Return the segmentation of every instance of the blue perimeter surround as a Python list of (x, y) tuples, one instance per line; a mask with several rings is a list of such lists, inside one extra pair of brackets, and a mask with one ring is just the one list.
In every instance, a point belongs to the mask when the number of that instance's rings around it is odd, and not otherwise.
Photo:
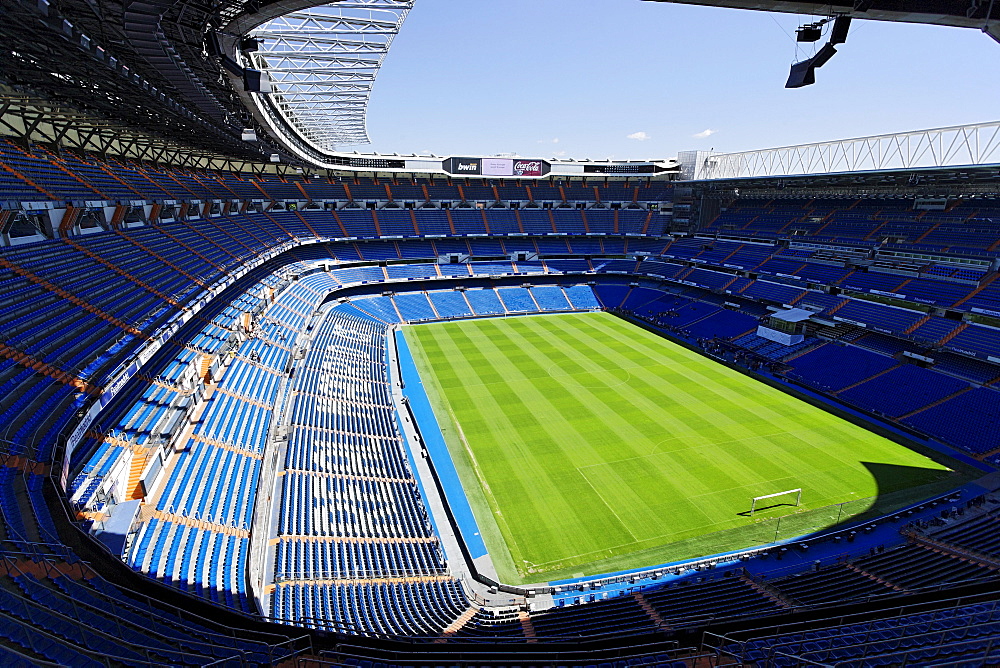
[[(437, 421), (402, 330), (395, 331), (399, 367), (402, 373), (403, 393), (407, 398), (414, 417), (438, 478), (445, 492), (445, 502), (449, 505), (471, 558), (476, 559), (489, 555), (464, 489)], [(408, 444), (408, 451), (411, 458), (418, 455), (410, 452), (412, 444)]]

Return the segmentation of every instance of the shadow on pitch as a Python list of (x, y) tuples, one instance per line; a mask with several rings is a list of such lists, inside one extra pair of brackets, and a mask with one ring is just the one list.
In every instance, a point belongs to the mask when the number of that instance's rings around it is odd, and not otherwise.
[[(860, 462), (869, 472), (875, 482), (876, 492), (871, 496), (849, 500), (841, 504), (831, 504), (824, 507), (833, 509), (840, 505), (844, 507), (844, 514), (827, 529), (834, 528), (841, 524), (861, 522), (890, 514), (906, 506), (947, 491), (964, 483), (969, 477), (950, 469), (937, 469), (871, 462)], [(763, 519), (776, 519), (787, 515), (766, 514), (776, 508), (796, 508), (795, 504), (788, 501), (782, 501), (754, 509), (753, 517)], [(800, 513), (819, 513), (823, 507), (813, 507)], [(735, 514), (741, 517), (751, 518), (751, 513), (749, 509)], [(866, 498), (872, 501), (866, 508), (861, 507)], [(950, 462), (940, 461), (946, 467)], [(808, 495), (808, 487), (803, 493)], [(786, 514), (799, 514), (794, 512)]]

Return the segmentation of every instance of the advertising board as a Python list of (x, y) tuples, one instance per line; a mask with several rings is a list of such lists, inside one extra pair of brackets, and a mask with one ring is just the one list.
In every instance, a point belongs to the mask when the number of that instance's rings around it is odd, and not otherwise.
[(513, 175), (520, 177), (539, 177), (543, 175), (543, 161), (535, 159), (514, 159), (512, 167)]
[(491, 158), (480, 158), (452, 157), (443, 161), (443, 167), (446, 172), (454, 175), (504, 177), (541, 177), (547, 174), (550, 169), (549, 163), (540, 159), (508, 158), (495, 157)]
[(449, 173), (459, 175), (481, 175), (481, 160), (478, 158), (457, 158), (453, 157), (444, 161), (444, 170)]
[(509, 158), (484, 158), (482, 161), (482, 174), (488, 176), (513, 176), (513, 160)]

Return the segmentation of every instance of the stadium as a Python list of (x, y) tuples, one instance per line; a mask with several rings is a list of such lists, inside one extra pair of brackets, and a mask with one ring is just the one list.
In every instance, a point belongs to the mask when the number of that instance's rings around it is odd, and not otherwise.
[[(667, 666), (977, 666), (1000, 661), (1000, 280), (1000, 122), (990, 122), (730, 153), (699, 149), (648, 160), (347, 152), (341, 148), (368, 142), (366, 115), (376, 76), (413, 0), (105, 0), (3, 0), (0, 84), (0, 662), (12, 666)], [(864, 19), (975, 28), (1000, 41), (992, 4), (869, 0), (847, 4), (690, 0), (690, 4), (804, 15), (796, 37), (815, 51), (791, 66), (787, 88), (806, 87)]]

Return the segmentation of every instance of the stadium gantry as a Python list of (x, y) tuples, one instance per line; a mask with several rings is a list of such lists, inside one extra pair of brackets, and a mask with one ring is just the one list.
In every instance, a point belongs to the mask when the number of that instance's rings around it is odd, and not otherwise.
[(412, 3), (396, 0), (354, 3), (343, 2), (294, 12), (280, 16), (252, 30), (249, 39), (255, 40), (254, 49), (246, 54), (251, 63), (267, 75), (272, 94), (254, 96), (259, 105), (273, 104), (302, 138), (314, 143), (320, 150), (335, 151), (338, 145), (369, 143), (365, 123), (368, 99), (379, 68)]
[(675, 159), (610, 161), (340, 154), (337, 145), (365, 138), (364, 112), (378, 66), (412, 2), (351, 0), (319, 8), (308, 2), (66, 2), (5, 2), (0, 145), (0, 660), (9, 665), (595, 666), (976, 665), (998, 662), (1000, 391), (1000, 198), (995, 123), (736, 154), (683, 153)]

